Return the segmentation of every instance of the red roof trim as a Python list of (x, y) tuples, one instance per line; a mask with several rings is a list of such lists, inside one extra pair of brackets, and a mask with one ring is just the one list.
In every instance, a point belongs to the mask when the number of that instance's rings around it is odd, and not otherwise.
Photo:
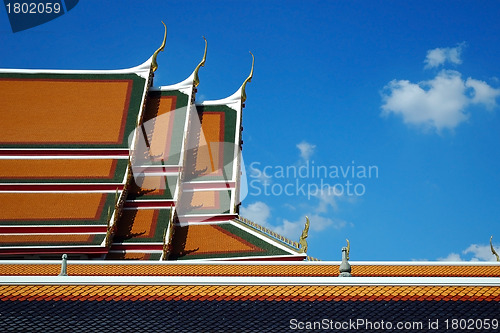
[(0, 191), (17, 191), (21, 192), (28, 191), (52, 191), (56, 192), (61, 191), (97, 191), (101, 192), (106, 191), (115, 191), (117, 190), (122, 191), (124, 187), (122, 184), (57, 184), (0, 184)]
[(54, 149), (17, 149), (13, 150), (9, 149), (0, 149), (0, 156), (63, 156), (84, 156), (88, 157), (97, 156), (129, 156), (129, 149), (101, 149), (97, 150), (71, 149), (64, 149), (60, 150)]
[(106, 233), (108, 227), (104, 226), (28, 226), (24, 227), (14, 226), (0, 226), (0, 234), (22, 234), (45, 233), (71, 234), (78, 233)]

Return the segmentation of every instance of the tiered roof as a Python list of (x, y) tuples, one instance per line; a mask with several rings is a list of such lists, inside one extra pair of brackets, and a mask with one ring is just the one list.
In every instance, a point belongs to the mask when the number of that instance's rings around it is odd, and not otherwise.
[(93, 254), (106, 253), (110, 234), (120, 213), (130, 175), (128, 145), (128, 134), (140, 120), (149, 78), (151, 59), (140, 66), (126, 70), (104, 71), (21, 70), (0, 70), (0, 107), (2, 114), (0, 137), (0, 206), (0, 255), (69, 253), (78, 254)]
[(13, 257), (69, 254), (74, 257), (98, 257), (102, 259), (252, 259), (268, 257), (302, 260), (307, 256), (281, 237), (270, 237), (268, 233), (238, 216), (241, 151), (241, 126), (245, 87), (253, 75), (253, 70), (240, 88), (228, 98), (195, 104), (196, 87), (199, 82), (198, 71), (206, 62), (207, 47), (202, 60), (187, 79), (174, 85), (153, 87), (152, 80), (156, 67), (156, 56), (165, 47), (166, 31), (163, 43), (150, 59), (140, 66), (124, 70), (100, 71), (27, 70), (0, 70), (0, 82), (2, 118), (0, 133), (0, 227), (0, 255)]

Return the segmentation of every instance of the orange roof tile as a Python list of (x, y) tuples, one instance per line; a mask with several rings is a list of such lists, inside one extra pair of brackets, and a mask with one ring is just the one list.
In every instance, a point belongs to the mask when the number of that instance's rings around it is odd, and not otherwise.
[(326, 301), (354, 301), (367, 299), (381, 301), (426, 301), (430, 300), (453, 301), (500, 301), (500, 288), (487, 286), (413, 286), (411, 288), (404, 286), (341, 286), (329, 285), (313, 286), (275, 285), (268, 286), (242, 285), (150, 285), (53, 285), (46, 286), (33, 285), (1, 285), (0, 290), (0, 300), (4, 301), (59, 300), (67, 299), (76, 300), (163, 300), (196, 300), (215, 299), (236, 301), (254, 300), (258, 299), (270, 301), (315, 301), (320, 299)]
[(32, 159), (0, 159), (0, 179), (4, 180), (13, 179), (43, 179), (47, 178), (68, 179), (89, 179), (87, 178), (110, 179), (114, 176), (117, 165), (117, 160), (113, 159), (42, 159), (38, 160)]
[[(82, 276), (96, 275), (101, 276), (226, 276), (307, 276), (311, 277), (330, 276), (338, 276), (340, 266), (333, 264), (310, 265), (306, 264), (268, 264), (262, 263), (258, 265), (252, 264), (170, 264), (166, 263), (161, 265), (151, 264), (143, 264), (139, 265), (123, 263), (115, 264), (80, 264), (72, 260), (68, 266), (68, 274)], [(479, 266), (423, 265), (402, 265), (357, 265), (353, 264), (353, 275), (360, 277), (404, 276), (411, 277), (500, 277), (500, 265)], [(48, 264), (41, 265), (10, 263), (1, 263), (0, 268), (1, 275), (58, 275), (60, 265)], [(129, 253), (130, 257), (134, 257), (134, 253)], [(442, 270), (446, 274), (439, 274)], [(359, 274), (354, 274), (355, 270)]]
[(101, 214), (106, 200), (107, 194), (101, 193), (0, 193), (0, 220), (52, 220), (62, 220), (85, 219), (90, 220), (99, 218)]
[(105, 235), (93, 234), (38, 234), (30, 235), (32, 234), (20, 235), (4, 234), (0, 236), (0, 242), (1, 246), (34, 246), (57, 245), (99, 245), (103, 240)]
[[(11, 144), (78, 144), (82, 143), (119, 144), (123, 139), (132, 83), (130, 80), (98, 81), (87, 80), (39, 79), (0, 79), (0, 89), (4, 97), (0, 102), (0, 108), (3, 113), (3, 119), (0, 125), (0, 142)], [(107, 107), (103, 113), (103, 105)]]
[(175, 239), (173, 246), (173, 253), (181, 255), (184, 253), (209, 254), (218, 253), (229, 253), (262, 251), (257, 247), (241, 238), (228, 232), (217, 225), (190, 225), (192, 226), (176, 227), (174, 231)]
[[(158, 96), (154, 94), (149, 94), (144, 117), (145, 127), (152, 131), (148, 135), (149, 147), (151, 156), (154, 156), (154, 160), (167, 160), (169, 156), (170, 152), (173, 126), (176, 113), (172, 112), (176, 106), (176, 96)], [(173, 154), (177, 154), (180, 152), (173, 152)]]

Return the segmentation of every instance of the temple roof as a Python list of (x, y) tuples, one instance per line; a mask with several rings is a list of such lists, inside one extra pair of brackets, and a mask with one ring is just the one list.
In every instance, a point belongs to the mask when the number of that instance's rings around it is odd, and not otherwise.
[(103, 71), (29, 70), (0, 69), (0, 77), (2, 120), (0, 134), (0, 204), (2, 208), (0, 215), (0, 254), (6, 255), (66, 253), (81, 254), (93, 254), (106, 253), (111, 230), (121, 211), (130, 174), (129, 165), (129, 134), (142, 118), (142, 108), (149, 81), (150, 60), (143, 65), (125, 70)]
[[(354, 277), (338, 277), (339, 262), (270, 262), (178, 262), (67, 261), (67, 276), (56, 276), (61, 270), (61, 263), (53, 261), (1, 261), (0, 268), (4, 275), (0, 277), (0, 329), (31, 329), (87, 331), (93, 328), (112, 326), (115, 330), (224, 331), (254, 331), (281, 332), (292, 328), (313, 329), (347, 330), (344, 325), (362, 331), (374, 331), (374, 325), (407, 325), (400, 328), (408, 332), (436, 331), (450, 331), (453, 319), (472, 319), (472, 325), (488, 323), (498, 328), (498, 303), (500, 299), (500, 267), (497, 263), (352, 262)], [(404, 274), (396, 278), (390, 274)], [(473, 325), (473, 331), (482, 331)]]
[[(305, 262), (275, 261), (262, 262), (252, 261), (180, 261), (155, 262), (147, 261), (96, 261), (68, 260), (67, 270), (68, 276), (159, 276), (172, 277), (176, 276), (189, 277), (203, 276), (216, 278), (225, 276), (232, 277), (338, 277), (340, 262), (336, 261)], [(383, 281), (378, 277), (391, 278), (393, 282), (402, 281), (417, 281), (407, 280), (397, 278), (443, 278), (447, 277), (460, 278), (488, 277), (495, 278), (500, 278), (500, 265), (494, 262), (375, 262), (351, 261), (353, 277), (374, 278), (370, 281)], [(40, 260), (6, 261), (0, 261), (0, 280), (7, 276), (57, 276), (61, 269), (61, 260)], [(354, 281), (348, 277), (336, 281)], [(447, 281), (442, 279), (437, 281)]]
[(0, 137), (0, 203), (7, 208), (0, 213), (0, 255), (44, 255), (68, 253), (72, 255), (103, 255), (107, 259), (259, 259), (266, 258), (302, 260), (306, 257), (296, 244), (238, 216), (240, 197), (242, 111), (246, 97), (245, 87), (253, 75), (253, 60), (250, 74), (239, 89), (227, 98), (195, 104), (196, 87), (200, 82), (198, 72), (206, 63), (207, 41), (203, 58), (191, 75), (183, 81), (169, 86), (152, 87), (152, 78), (157, 67), (156, 56), (165, 48), (166, 30), (163, 43), (147, 62), (131, 69), (103, 71), (51, 70), (0, 70), (1, 106), (5, 110)]

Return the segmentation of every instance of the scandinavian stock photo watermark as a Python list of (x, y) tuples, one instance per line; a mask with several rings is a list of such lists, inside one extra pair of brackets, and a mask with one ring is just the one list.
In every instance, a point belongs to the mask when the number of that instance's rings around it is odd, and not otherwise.
[(307, 161), (299, 165), (265, 165), (260, 162), (252, 162), (249, 166), (248, 179), (249, 195), (257, 196), (261, 195), (268, 196), (303, 196), (309, 199), (322, 195), (344, 196), (351, 197), (359, 197), (365, 195), (367, 190), (366, 182), (371, 179), (378, 179), (379, 175), (379, 168), (375, 165), (364, 165), (358, 164), (352, 160), (350, 164), (342, 165), (323, 165), (317, 164), (313, 161)]

